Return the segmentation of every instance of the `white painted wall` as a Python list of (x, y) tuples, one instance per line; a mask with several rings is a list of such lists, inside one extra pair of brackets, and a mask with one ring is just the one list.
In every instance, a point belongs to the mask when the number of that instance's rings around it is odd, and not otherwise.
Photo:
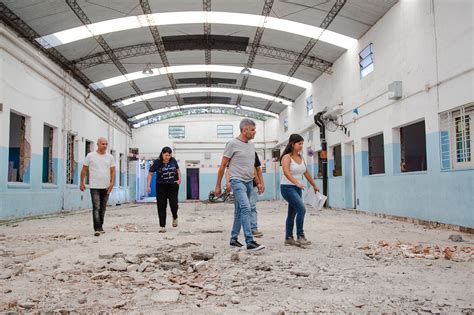
[[(345, 136), (340, 132), (327, 134), (329, 144), (356, 140), (360, 151), (360, 138), (370, 136), (384, 130), (386, 144), (399, 141), (390, 137), (392, 128), (410, 123), (424, 117), (427, 125), (427, 133), (438, 131), (438, 113), (474, 101), (474, 87), (473, 2), (469, 0), (444, 1), (440, 0), (433, 1), (425, 0), (419, 1), (401, 0), (358, 41), (357, 45), (350, 49), (334, 63), (332, 74), (324, 74), (314, 82), (312, 91), (315, 113), (327, 106), (333, 107), (343, 101), (344, 107), (343, 121), (351, 132), (351, 137)], [(319, 131), (313, 122), (313, 116), (306, 115), (305, 100), (310, 93), (305, 92), (298, 97), (293, 107), (287, 109), (280, 116), (280, 123), (278, 137), (279, 142), (286, 141), (290, 133), (297, 132), (311, 128), (315, 129), (314, 139), (318, 142)], [(358, 52), (373, 42), (375, 71), (360, 80)], [(397, 101), (389, 100), (387, 96), (388, 86), (393, 81), (403, 81), (403, 98)], [(283, 133), (283, 119), (289, 117), (289, 132)], [(360, 108), (357, 122), (352, 122), (353, 108)]]
[[(66, 209), (89, 208), (90, 204), (88, 191), (80, 192), (78, 186), (65, 185), (64, 181), (66, 148), (65, 144), (67, 131), (77, 134), (77, 160), (79, 169), (85, 157), (85, 139), (96, 141), (98, 137), (109, 137), (110, 148), (126, 155), (131, 132), (126, 123), (96, 97), (88, 94), (87, 90), (56, 65), (29, 44), (19, 39), (14, 33), (4, 26), (0, 24), (0, 101), (3, 105), (3, 109), (0, 113), (0, 148), (2, 148), (0, 159), (1, 168), (0, 175), (0, 217), (16, 216), (38, 214)], [(5, 171), (8, 158), (10, 119), (10, 111), (26, 116), (32, 153), (30, 182), (21, 186), (8, 184)], [(62, 163), (57, 173), (58, 179), (57, 185), (46, 186), (42, 184), (43, 131), (44, 123), (54, 128), (55, 136), (53, 152), (53, 158)], [(117, 187), (111, 196), (110, 203), (123, 202), (128, 200), (128, 189)]]
[[(340, 131), (333, 133), (327, 131), (328, 149), (328, 158), (332, 159), (332, 146), (342, 143), (343, 167), (343, 176), (329, 179), (330, 204), (337, 207), (351, 207), (352, 182), (351, 157), (351, 143), (355, 144), (355, 161), (356, 197), (361, 199), (360, 209), (474, 227), (471, 205), (473, 201), (473, 170), (460, 169), (441, 170), (440, 156), (439, 113), (474, 102), (474, 2), (470, 0), (417, 0), (400, 0), (350, 49), (333, 64), (333, 74), (324, 74), (313, 83), (312, 91), (315, 113), (327, 106), (332, 107), (342, 102), (344, 107), (342, 121), (351, 133), (346, 135)], [(399, 174), (399, 135), (398, 128), (421, 120), (425, 121), (426, 130), (428, 171), (417, 174)], [(313, 124), (313, 117), (306, 115), (305, 100), (309, 93), (305, 92), (298, 97), (293, 107), (281, 113), (278, 137), (279, 144), (284, 145), (290, 133), (300, 133), (307, 139), (306, 130), (312, 129), (314, 134), (313, 149), (320, 150), (319, 129)], [(386, 175), (363, 176), (362, 172), (366, 150), (366, 138), (384, 132)], [(374, 55), (374, 71), (361, 80), (359, 72), (359, 52), (372, 42)], [(403, 97), (398, 100), (388, 100), (388, 84), (394, 81), (403, 81)], [(287, 115), (289, 119), (289, 132), (283, 132), (283, 120)], [(352, 113), (353, 108), (358, 108), (359, 116)]]

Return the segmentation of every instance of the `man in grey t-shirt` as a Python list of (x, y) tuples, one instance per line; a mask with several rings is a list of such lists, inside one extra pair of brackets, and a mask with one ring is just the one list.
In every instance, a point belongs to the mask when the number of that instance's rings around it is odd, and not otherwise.
[(255, 145), (249, 141), (255, 137), (256, 130), (256, 126), (254, 121), (245, 118), (240, 123), (240, 135), (236, 138), (228, 142), (225, 148), (221, 164), (218, 171), (218, 176), (215, 189), (216, 196), (221, 195), (221, 182), (227, 165), (229, 164), (229, 170), (231, 175), (230, 182), (237, 206), (234, 212), (234, 220), (230, 243), (231, 247), (242, 247), (243, 245), (238, 242), (237, 238), (240, 232), (240, 226), (242, 226), (244, 232), (247, 250), (259, 250), (265, 247), (259, 244), (254, 241), (251, 230), (251, 207), (249, 199), (252, 193), (253, 186), (255, 155)]

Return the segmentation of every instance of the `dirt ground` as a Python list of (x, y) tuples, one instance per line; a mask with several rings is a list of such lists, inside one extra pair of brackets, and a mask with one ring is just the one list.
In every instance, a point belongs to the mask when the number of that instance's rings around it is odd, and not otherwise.
[[(285, 202), (258, 202), (259, 228), (265, 235), (256, 240), (267, 247), (259, 252), (231, 249), (228, 244), (233, 215), (233, 204), (181, 203), (179, 213), (179, 226), (172, 229), (170, 211), (166, 233), (158, 233), (157, 211), (154, 204), (136, 204), (108, 207), (104, 226), (106, 233), (98, 237), (93, 236), (91, 210), (4, 224), (0, 225), (0, 255), (2, 268), (0, 272), (0, 312), (40, 313), (48, 312), (67, 313), (96, 313), (100, 312), (141, 314), (160, 313), (232, 314), (251, 313), (283, 314), (296, 313), (419, 313), (470, 314), (474, 313), (474, 235), (414, 225), (341, 210), (308, 210), (305, 222), (306, 237), (314, 243), (304, 248), (284, 246)], [(459, 242), (452, 234), (460, 235), (464, 241)]]

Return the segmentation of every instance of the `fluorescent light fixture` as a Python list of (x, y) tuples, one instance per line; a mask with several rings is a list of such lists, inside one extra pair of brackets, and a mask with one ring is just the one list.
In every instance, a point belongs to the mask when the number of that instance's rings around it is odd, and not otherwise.
[(350, 37), (314, 26), (287, 20), (250, 14), (212, 11), (213, 12), (199, 11), (186, 11), (181, 12), (153, 13), (155, 14), (133, 16), (108, 20), (69, 29), (43, 36), (36, 39), (43, 47), (49, 48), (104, 34), (151, 26), (197, 24), (207, 23), (212, 24), (241, 25), (239, 26), (261, 27), (316, 39), (347, 49), (353, 45), (357, 40)]
[[(154, 73), (150, 74), (144, 74), (140, 71), (107, 79), (90, 84), (90, 87), (94, 89), (100, 89), (133, 80), (138, 80), (143, 78), (173, 73), (208, 72), (212, 72), (231, 73), (240, 74), (242, 68), (237, 66), (209, 65), (182, 65), (180, 66), (174, 66), (149, 69)], [(302, 88), (307, 89), (311, 87), (312, 83), (284, 75), (268, 71), (250, 68), (251, 76), (255, 76), (278, 81), (301, 87)]]
[(212, 93), (235, 94), (239, 94), (252, 97), (259, 98), (283, 104), (287, 106), (291, 106), (292, 102), (282, 98), (258, 92), (237, 89), (235, 88), (209, 87), (194, 87), (190, 88), (182, 88), (174, 90), (174, 89), (167, 90), (148, 93), (125, 99), (121, 101), (114, 104), (116, 106), (126, 106), (137, 102), (178, 94), (203, 93)]
[(279, 115), (271, 112), (255, 108), (246, 106), (240, 106), (242, 110), (250, 111), (259, 113), (263, 114), (277, 118), (279, 118)]
[[(134, 122), (141, 119), (159, 114), (171, 112), (178, 111), (182, 109), (201, 108), (207, 108), (211, 107), (216, 108), (237, 108), (236, 105), (225, 104), (211, 103), (212, 104), (206, 103), (201, 104), (195, 104), (185, 105), (181, 106), (181, 108), (177, 106), (173, 106), (152, 111), (140, 114), (129, 119), (132, 122)], [(243, 110), (260, 113), (271, 117), (278, 118), (279, 115), (271, 112), (251, 107), (244, 106), (240, 106)]]

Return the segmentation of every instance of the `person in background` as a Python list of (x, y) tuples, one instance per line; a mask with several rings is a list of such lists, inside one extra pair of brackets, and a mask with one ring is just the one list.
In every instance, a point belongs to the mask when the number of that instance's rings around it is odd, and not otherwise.
[(97, 151), (88, 153), (84, 161), (80, 176), (80, 190), (84, 192), (85, 188), (84, 180), (86, 175), (89, 174), (89, 185), (91, 197), (94, 233), (95, 237), (106, 232), (103, 229), (104, 220), (108, 198), (113, 188), (115, 181), (115, 175), (116, 171), (115, 166), (115, 161), (112, 155), (107, 152), (108, 140), (102, 137), (97, 140)]
[[(303, 181), (303, 175), (308, 181), (316, 193), (319, 189), (309, 173), (305, 161), (301, 154), (303, 147), (304, 139), (298, 134), (291, 134), (288, 143), (282, 154), (280, 160), (283, 172), (280, 187), (282, 196), (288, 203), (288, 214), (286, 220), (285, 245), (300, 246), (310, 245), (312, 243), (306, 239), (304, 232), (304, 220), (306, 211), (302, 197), (302, 192), (305, 188)], [(296, 218), (296, 229), (297, 241), (293, 237), (293, 231)]]
[(165, 146), (161, 151), (159, 158), (155, 160), (152, 166), (150, 167), (147, 179), (147, 192), (150, 193), (151, 189), (150, 187), (153, 174), (156, 172), (156, 198), (160, 228), (159, 232), (162, 233), (166, 232), (166, 227), (167, 205), (169, 201), (171, 211), (173, 219), (172, 224), (173, 228), (178, 226), (178, 198), (179, 186), (181, 183), (181, 174), (178, 163), (175, 158), (172, 157), (172, 148)]

